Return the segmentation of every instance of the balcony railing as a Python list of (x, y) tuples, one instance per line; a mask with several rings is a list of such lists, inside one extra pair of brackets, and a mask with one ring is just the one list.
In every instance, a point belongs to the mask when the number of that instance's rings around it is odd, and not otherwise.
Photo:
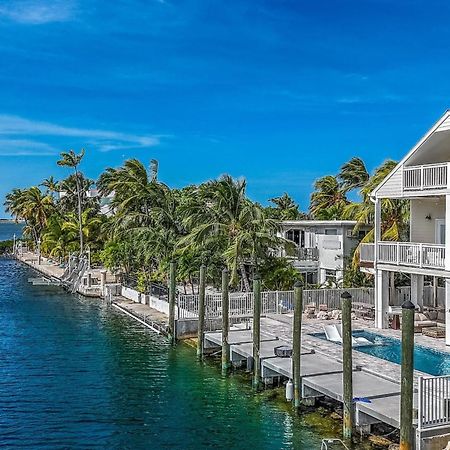
[(298, 248), (297, 251), (297, 259), (301, 261), (317, 261), (319, 258), (319, 252), (318, 248)]
[(417, 166), (403, 167), (403, 189), (406, 191), (413, 191), (446, 189), (448, 185), (448, 163), (441, 163), (435, 164)]
[[(430, 268), (445, 269), (445, 246), (436, 244), (413, 243), (403, 242), (378, 242), (378, 257), (377, 262), (387, 264), (416, 267), (421, 268)], [(366, 262), (373, 262), (375, 258), (374, 244), (362, 244), (361, 248), (360, 257), (361, 261)]]

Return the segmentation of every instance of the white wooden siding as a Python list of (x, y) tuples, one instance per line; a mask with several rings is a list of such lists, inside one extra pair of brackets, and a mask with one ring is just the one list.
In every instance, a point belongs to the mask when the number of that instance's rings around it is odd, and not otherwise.
[(450, 130), (450, 117), (447, 117), (436, 130), (437, 132)]
[[(436, 219), (445, 219), (445, 198), (440, 198), (438, 199), (423, 199), (419, 200), (413, 199), (411, 200), (410, 223), (411, 242), (435, 243)], [(429, 214), (431, 220), (426, 218)]]
[(379, 198), (401, 198), (403, 194), (402, 187), (402, 183), (403, 171), (401, 166), (397, 166), (394, 171), (390, 177), (385, 183), (377, 192), (376, 196)]

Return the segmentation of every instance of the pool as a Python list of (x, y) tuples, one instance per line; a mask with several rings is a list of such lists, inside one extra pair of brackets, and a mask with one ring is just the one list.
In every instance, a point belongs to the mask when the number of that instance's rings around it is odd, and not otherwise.
[[(354, 331), (352, 336), (359, 337), (363, 337), (381, 344), (381, 345), (354, 347), (354, 350), (368, 354), (379, 358), (385, 360), (399, 364), (401, 363), (401, 340), (366, 331)], [(419, 371), (427, 373), (434, 376), (445, 375), (450, 375), (450, 353), (445, 353), (417, 345), (414, 346), (414, 368)], [(314, 333), (312, 335), (325, 340), (325, 333)]]

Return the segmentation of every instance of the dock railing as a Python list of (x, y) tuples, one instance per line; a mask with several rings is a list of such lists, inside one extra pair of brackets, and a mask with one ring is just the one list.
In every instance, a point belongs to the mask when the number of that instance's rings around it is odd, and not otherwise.
[(445, 376), (427, 377), (421, 376), (418, 380), (418, 428), (419, 432), (425, 430), (447, 426), (450, 427), (450, 374)]

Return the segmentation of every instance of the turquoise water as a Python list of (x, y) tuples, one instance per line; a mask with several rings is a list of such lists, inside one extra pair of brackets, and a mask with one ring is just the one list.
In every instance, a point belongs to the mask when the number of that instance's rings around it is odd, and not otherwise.
[(126, 317), (117, 314), (94, 299), (89, 300), (67, 294), (56, 287), (31, 286), (27, 281), (31, 271), (13, 260), (0, 259), (0, 447), (11, 449), (204, 449), (320, 449), (320, 437), (299, 418), (254, 395), (248, 382), (235, 376), (222, 380), (215, 364), (198, 365), (193, 350), (184, 345), (171, 349), (164, 339), (151, 334)]
[[(394, 363), (401, 364), (401, 344), (400, 340), (383, 336), (378, 334), (366, 331), (356, 331), (352, 334), (358, 337), (364, 337), (380, 345), (355, 347), (354, 350), (368, 354)], [(421, 346), (415, 345), (414, 350), (414, 369), (436, 376), (445, 375), (450, 375), (450, 353), (445, 353), (437, 351)], [(319, 337), (326, 340), (325, 333), (315, 334)]]
[(23, 225), (19, 224), (7, 222), (0, 222), (0, 241), (11, 240), (12, 240), (15, 233), (18, 238), (22, 233)]

